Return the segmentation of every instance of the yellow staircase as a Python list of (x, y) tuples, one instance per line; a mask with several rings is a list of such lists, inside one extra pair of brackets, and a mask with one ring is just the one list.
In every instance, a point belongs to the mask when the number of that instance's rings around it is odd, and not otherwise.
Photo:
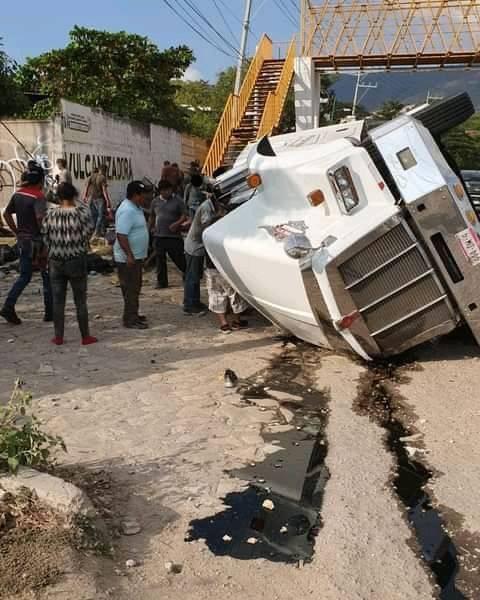
[(205, 161), (203, 172), (210, 177), (220, 166), (231, 166), (248, 143), (266, 135), (272, 134), (279, 125), (288, 91), (294, 74), (295, 42), (291, 41), (285, 59), (273, 59), (273, 43), (268, 36), (264, 35), (261, 40), (244, 79), (239, 95), (230, 94)]

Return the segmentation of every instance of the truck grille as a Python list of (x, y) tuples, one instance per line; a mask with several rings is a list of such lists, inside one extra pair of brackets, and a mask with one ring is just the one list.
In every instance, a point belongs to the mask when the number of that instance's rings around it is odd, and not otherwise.
[(403, 221), (359, 251), (351, 258), (341, 264), (338, 268), (344, 283), (372, 336), (382, 351), (393, 351), (406, 344), (409, 340), (437, 327), (453, 320), (447, 299), (445, 290), (434, 275), (432, 267), (405, 223)]

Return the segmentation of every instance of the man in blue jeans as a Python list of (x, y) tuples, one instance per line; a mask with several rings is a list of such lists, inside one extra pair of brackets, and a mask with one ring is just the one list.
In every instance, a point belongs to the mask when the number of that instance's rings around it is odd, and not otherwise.
[(202, 237), (204, 230), (216, 220), (221, 214), (221, 208), (214, 196), (211, 189), (207, 185), (207, 200), (200, 205), (197, 210), (185, 242), (186, 268), (184, 287), (184, 314), (189, 316), (195, 314), (206, 314), (207, 306), (200, 302), (200, 282), (203, 274), (205, 255), (205, 250)]
[[(21, 320), (16, 313), (15, 306), (18, 299), (31, 280), (34, 265), (40, 268), (43, 284), (43, 290), (45, 310), (44, 321), (52, 321), (53, 316), (52, 305), (52, 297), (49, 278), (47, 270), (46, 257), (41, 239), (41, 225), (46, 212), (47, 203), (43, 191), (44, 173), (40, 166), (29, 163), (29, 169), (22, 176), (23, 185), (12, 197), (4, 213), (5, 222), (16, 236), (20, 257), (20, 274), (11, 289), (0, 312), (0, 315), (10, 323), (16, 325), (21, 325)], [(16, 222), (12, 216), (16, 214)]]
[(108, 192), (107, 167), (103, 164), (99, 169), (95, 169), (93, 173), (88, 180), (86, 189), (84, 195), (84, 202), (89, 202), (93, 221), (95, 226), (94, 238), (102, 238), (105, 233), (105, 221), (107, 216), (111, 211), (111, 200)]

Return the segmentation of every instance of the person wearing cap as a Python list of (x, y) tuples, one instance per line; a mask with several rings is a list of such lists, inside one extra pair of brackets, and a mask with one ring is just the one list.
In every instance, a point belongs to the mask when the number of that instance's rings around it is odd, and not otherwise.
[(139, 297), (142, 285), (143, 262), (148, 252), (149, 234), (146, 219), (142, 208), (145, 200), (146, 186), (140, 181), (133, 181), (128, 184), (126, 198), (120, 205), (116, 212), (115, 218), (116, 232), (116, 240), (114, 246), (114, 258), (117, 265), (119, 279), (124, 301), (123, 325), (127, 328), (134, 329), (144, 329), (148, 328), (145, 317), (139, 315)]
[[(30, 283), (35, 265), (40, 269), (43, 285), (43, 292), (45, 312), (44, 321), (49, 322), (53, 320), (52, 295), (49, 277), (47, 269), (47, 257), (41, 237), (41, 226), (47, 210), (47, 202), (43, 192), (44, 170), (34, 161), (28, 161), (27, 169), (21, 176), (22, 186), (12, 197), (4, 212), (5, 222), (16, 236), (20, 257), (20, 273), (8, 294), (0, 314), (8, 323), (15, 325), (20, 325), (22, 321), (18, 316), (15, 309), (16, 304), (23, 291)], [(16, 222), (12, 216), (16, 215)]]

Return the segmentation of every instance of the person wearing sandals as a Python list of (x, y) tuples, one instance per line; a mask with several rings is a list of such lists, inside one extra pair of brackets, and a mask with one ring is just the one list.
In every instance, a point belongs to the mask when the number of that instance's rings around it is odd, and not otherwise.
[(87, 302), (87, 256), (89, 245), (89, 240), (94, 229), (93, 221), (89, 210), (85, 205), (77, 204), (78, 192), (72, 184), (66, 182), (59, 184), (57, 191), (59, 205), (48, 210), (47, 214), (42, 224), (42, 235), (48, 250), (49, 269), (53, 298), (53, 318), (55, 335), (51, 342), (61, 346), (64, 342), (65, 305), (67, 288), (69, 282), (72, 289), (80, 332), (82, 345), (88, 345), (97, 342), (96, 338), (90, 335)]
[[(241, 314), (248, 310), (248, 305), (245, 301), (220, 274), (208, 254), (206, 252), (206, 267), (205, 271), (209, 303), (209, 309), (212, 313), (216, 314), (219, 322), (221, 333), (228, 334), (235, 330), (245, 329), (248, 325), (247, 321), (241, 319)], [(231, 324), (228, 322), (227, 315), (230, 310), (233, 314)]]

